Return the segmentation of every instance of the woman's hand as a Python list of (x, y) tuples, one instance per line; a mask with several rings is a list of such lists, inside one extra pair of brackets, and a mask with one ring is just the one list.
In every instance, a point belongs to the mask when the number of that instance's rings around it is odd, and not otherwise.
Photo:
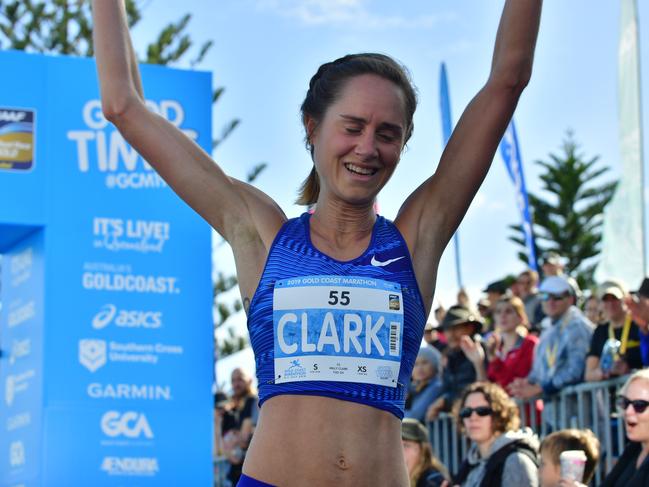
[(481, 345), (475, 342), (471, 337), (467, 336), (463, 336), (460, 340), (460, 347), (467, 358), (471, 363), (476, 364), (480, 364), (484, 362), (485, 356), (484, 350)]
[(494, 332), (489, 335), (486, 343), (487, 357), (488, 361), (492, 361), (496, 356), (496, 354), (502, 342), (502, 339), (499, 333)]
[(427, 411), (426, 416), (426, 421), (433, 421), (438, 418), (439, 413), (443, 410), (445, 403), (444, 398), (440, 397), (434, 402), (430, 405)]

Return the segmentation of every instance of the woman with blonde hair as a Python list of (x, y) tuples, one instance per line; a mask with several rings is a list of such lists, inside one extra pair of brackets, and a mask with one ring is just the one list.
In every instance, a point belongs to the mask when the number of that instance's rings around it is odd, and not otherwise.
[(524, 304), (520, 298), (513, 296), (505, 296), (498, 301), (495, 307), (494, 315), (496, 330), (487, 341), (487, 357), (488, 361), (487, 378), (505, 388), (516, 378), (525, 378), (531, 370), (535, 348), (539, 340), (536, 336), (528, 333), (529, 323)]
[(649, 483), (649, 368), (645, 368), (631, 375), (621, 390), (617, 403), (623, 417), (627, 436), (630, 441), (613, 469), (602, 483), (602, 487), (646, 487)]
[(426, 428), (417, 419), (407, 418), (402, 421), (402, 442), (405, 462), (407, 467), (410, 480), (410, 487), (440, 487), (447, 478), (447, 472), (445, 468), (438, 459), (434, 456)]
[[(523, 301), (518, 297), (511, 295), (506, 295), (498, 300), (494, 310), (495, 330), (487, 337), (485, 348), (474, 342), (465, 342), (462, 347), (465, 354), (474, 366), (478, 380), (495, 382), (505, 389), (515, 378), (525, 378), (531, 370), (535, 348), (538, 342), (538, 338), (528, 332), (529, 324)], [(488, 364), (485, 370), (484, 350), (486, 350), (486, 356)]]
[(466, 458), (453, 480), (453, 485), (464, 487), (504, 487), (519, 486), (534, 487), (538, 486), (538, 440), (530, 429), (519, 430), (520, 420), (517, 406), (502, 388), (496, 384), (485, 382), (476, 382), (465, 389), (460, 399), (455, 405), (454, 412), (458, 427), (472, 442)]

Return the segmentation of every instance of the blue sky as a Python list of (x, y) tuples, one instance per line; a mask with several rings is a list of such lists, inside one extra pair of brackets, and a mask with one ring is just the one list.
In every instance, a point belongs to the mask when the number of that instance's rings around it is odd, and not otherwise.
[[(215, 85), (227, 87), (225, 95), (214, 111), (215, 131), (235, 116), (243, 122), (215, 155), (218, 163), (231, 175), (242, 178), (255, 163), (266, 160), (270, 166), (258, 180), (258, 186), (274, 198), (289, 216), (297, 216), (302, 209), (292, 204), (298, 187), (312, 165), (303, 144), (303, 134), (298, 112), (310, 78), (320, 64), (350, 52), (373, 51), (386, 53), (402, 61), (410, 70), (421, 100), (415, 118), (415, 132), (394, 176), (379, 198), (381, 213), (392, 219), (406, 196), (434, 171), (442, 149), (438, 91), (439, 66), (443, 60), (447, 64), (454, 121), (487, 78), (502, 0), (409, 0), (398, 2), (383, 0), (222, 0), (214, 3), (203, 0), (152, 0), (147, 3), (141, 24), (133, 32), (136, 48), (142, 54), (145, 41), (167, 23), (187, 12), (194, 14), (189, 29), (195, 42), (213, 39), (215, 44), (200, 69), (212, 71)], [(534, 161), (559, 152), (567, 130), (572, 129), (585, 157), (598, 156), (616, 172), (619, 156), (617, 113), (617, 54), (620, 8), (618, 1), (545, 0), (532, 81), (522, 97), (515, 116), (529, 190), (539, 191), (538, 170)], [(515, 256), (516, 247), (507, 240), (507, 225), (518, 222), (513, 189), (498, 153), (490, 172), (460, 228), (463, 278), (474, 301), (487, 282), (524, 268)], [(452, 304), (456, 290), (453, 248), (449, 245), (440, 265), (437, 296), (446, 305)], [(639, 0), (640, 48), (649, 53), (649, 2)], [(647, 62), (643, 67), (644, 119), (647, 128), (649, 67)], [(223, 270), (232, 270), (231, 258), (221, 251), (216, 265)], [(645, 128), (645, 148), (649, 138)]]

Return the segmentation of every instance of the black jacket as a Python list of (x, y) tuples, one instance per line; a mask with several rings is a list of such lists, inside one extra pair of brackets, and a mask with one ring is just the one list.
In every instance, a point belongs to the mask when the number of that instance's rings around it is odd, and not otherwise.
[[(630, 442), (625, 449), (622, 455), (611, 472), (606, 477), (600, 487), (616, 487), (617, 481), (629, 464), (635, 464), (641, 451), (642, 447), (641, 443)], [(647, 457), (636, 471), (634, 475), (624, 487), (645, 487), (649, 486), (649, 457)]]

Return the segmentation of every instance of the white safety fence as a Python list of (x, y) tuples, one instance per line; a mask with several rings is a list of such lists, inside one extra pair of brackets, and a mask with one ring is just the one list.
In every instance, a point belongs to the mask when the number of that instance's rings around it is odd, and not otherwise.
[[(579, 384), (565, 388), (557, 394), (542, 401), (538, 398), (518, 402), (521, 419), (521, 425), (530, 427), (541, 439), (551, 432), (566, 428), (591, 429), (600, 442), (601, 446), (601, 457), (594, 481), (594, 485), (599, 485), (604, 475), (610, 471), (615, 461), (621, 454), (626, 442), (622, 420), (615, 407), (615, 396), (628, 377), (625, 376), (604, 381)], [(451, 414), (441, 413), (437, 420), (429, 423), (430, 440), (435, 454), (440, 460), (453, 473), (457, 472), (462, 461), (465, 457), (470, 444), (469, 440), (458, 432)]]

